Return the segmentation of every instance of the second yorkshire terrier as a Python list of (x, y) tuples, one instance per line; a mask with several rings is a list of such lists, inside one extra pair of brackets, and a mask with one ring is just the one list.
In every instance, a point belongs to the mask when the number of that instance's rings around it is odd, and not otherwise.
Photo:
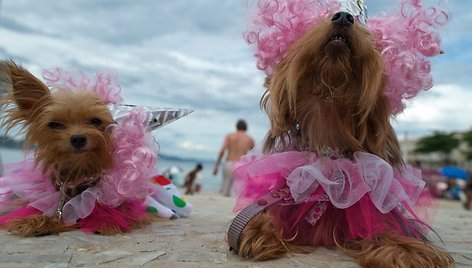
[[(0, 85), (8, 94), (0, 99), (4, 114), (2, 120), (7, 131), (18, 126), (24, 128), (26, 148), (35, 148), (34, 160), (22, 162), (10, 168), (0, 180), (0, 226), (6, 226), (10, 232), (23, 236), (34, 236), (54, 234), (74, 228), (79, 228), (87, 232), (110, 234), (127, 232), (136, 227), (150, 223), (150, 215), (146, 210), (146, 206), (159, 207), (160, 210), (169, 212), (166, 217), (184, 216), (188, 215), (190, 207), (173, 192), (169, 199), (180, 201), (174, 212), (160, 203), (169, 191), (156, 184), (167, 185), (166, 189), (171, 189), (169, 181), (156, 175), (155, 166), (156, 154), (152, 148), (152, 138), (146, 122), (152, 119), (140, 109), (135, 109), (116, 123), (108, 104), (115, 99), (122, 99), (106, 83), (107, 79), (98, 79), (94, 86), (79, 85), (76, 89), (69, 87), (53, 90), (22, 67), (11, 61), (1, 61), (0, 66)], [(159, 197), (152, 196), (159, 191)]]
[[(51, 93), (48, 87), (26, 70), (12, 62), (4, 61), (1, 66), (4, 81), (11, 81), (11, 94), (3, 99), (3, 104), (8, 106), (4, 125), (9, 129), (22, 123), (26, 129), (25, 144), (28, 149), (35, 145), (36, 151), (35, 166), (41, 167), (43, 173), (50, 174), (50, 179), (55, 188), (64, 194), (64, 199), (79, 195), (88, 188), (97, 184), (104, 172), (113, 166), (111, 131), (110, 125), (114, 123), (111, 113), (105, 104), (97, 95), (90, 91)], [(62, 224), (58, 210), (53, 217), (42, 215), (33, 215), (28, 217), (15, 219), (7, 222), (8, 229), (12, 232), (24, 236), (32, 236), (58, 233), (71, 228)], [(98, 232), (106, 234), (120, 232), (117, 226), (104, 224)]]
[(429, 229), (412, 211), (409, 196), (417, 200), (423, 184), (417, 173), (403, 162), (398, 141), (390, 122), (391, 107), (384, 91), (389, 81), (386, 74), (384, 58), (374, 44), (372, 34), (349, 12), (337, 12), (322, 20), (294, 42), (266, 80), (267, 91), (260, 103), (268, 114), (271, 125), (264, 144), (264, 155), (250, 155), (242, 160), (234, 170), (235, 175), (242, 184), (238, 203), (249, 206), (242, 210), (233, 222), (228, 233), (228, 243), (241, 257), (262, 260), (278, 258), (288, 252), (311, 252), (314, 246), (322, 246), (339, 249), (358, 260), (364, 267), (447, 267), (453, 264), (449, 254), (428, 242), (426, 235)]

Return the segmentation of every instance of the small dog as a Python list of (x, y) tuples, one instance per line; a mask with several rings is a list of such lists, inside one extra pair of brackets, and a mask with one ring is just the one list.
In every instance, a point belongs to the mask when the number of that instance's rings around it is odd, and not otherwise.
[[(364, 267), (447, 267), (452, 264), (452, 258), (445, 252), (427, 242), (425, 235), (427, 227), (416, 221), (415, 215), (410, 218), (403, 216), (404, 209), (391, 207), (382, 214), (368, 201), (371, 197), (354, 194), (359, 188), (356, 177), (365, 176), (375, 180), (380, 186), (387, 170), (396, 177), (411, 170), (403, 163), (398, 140), (389, 121), (392, 109), (384, 92), (389, 81), (385, 69), (385, 62), (380, 52), (374, 45), (372, 34), (348, 12), (337, 12), (331, 16), (319, 22), (289, 47), (285, 55), (275, 67), (265, 83), (267, 90), (260, 102), (270, 119), (271, 127), (266, 137), (263, 150), (266, 156), (248, 156), (234, 170), (235, 176), (244, 183), (240, 200), (247, 199), (252, 203), (233, 222), (228, 233), (228, 243), (241, 257), (262, 260), (278, 258), (288, 252), (311, 252), (314, 246), (324, 246), (330, 248), (338, 248), (357, 259)], [(362, 164), (368, 157), (381, 166), (370, 166)], [(352, 198), (357, 201), (349, 204), (341, 203)], [(412, 210), (405, 205), (407, 212)]]
[[(151, 196), (155, 191), (151, 182), (152, 176), (157, 175), (154, 170), (156, 154), (146, 141), (153, 139), (145, 123), (146, 117), (141, 111), (134, 111), (120, 123), (115, 122), (106, 99), (96, 92), (82, 88), (75, 90), (69, 89), (52, 91), (42, 82), (25, 69), (11, 61), (1, 61), (0, 66), (1, 87), (10, 93), (1, 99), (0, 105), (4, 108), (3, 126), (8, 130), (21, 125), (25, 131), (25, 148), (35, 148), (35, 163), (24, 162), (14, 171), (0, 179), (0, 213), (12, 212), (0, 217), (0, 225), (6, 225), (10, 231), (21, 236), (35, 236), (53, 234), (79, 227), (85, 231), (103, 234), (113, 234), (127, 232), (132, 228), (149, 224), (151, 219), (144, 203), (164, 207)], [(18, 202), (26, 203), (21, 208), (16, 208)], [(94, 88), (105, 88), (109, 85), (98, 85)], [(186, 203), (181, 201), (180, 208), (185, 207)], [(155, 181), (163, 182), (159, 176)], [(169, 217), (176, 215), (172, 212)]]
[[(12, 62), (2, 62), (2, 71), (8, 75), (7, 79), (11, 81), (12, 94), (3, 100), (3, 104), (13, 104), (7, 112), (4, 124), (8, 129), (23, 123), (27, 129), (25, 140), (26, 148), (36, 147), (36, 166), (41, 166), (43, 173), (50, 172), (52, 182), (58, 191), (63, 191), (66, 196), (72, 197), (78, 195), (87, 188), (97, 184), (102, 173), (113, 166), (111, 134), (109, 126), (115, 123), (110, 112), (103, 101), (95, 94), (89, 91), (75, 92), (60, 92), (53, 94), (49, 91), (48, 87), (26, 70)], [(59, 221), (59, 215), (52, 217), (37, 215), (22, 219), (14, 220), (8, 223), (9, 230), (22, 236), (31, 236), (57, 233), (68, 229)], [(99, 231), (103, 233), (111, 233), (116, 231), (112, 226)]]

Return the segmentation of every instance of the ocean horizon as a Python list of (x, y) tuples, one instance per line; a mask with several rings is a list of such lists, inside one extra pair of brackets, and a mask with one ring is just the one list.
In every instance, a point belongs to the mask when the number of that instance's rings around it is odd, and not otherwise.
[[(164, 173), (173, 166), (173, 170), (179, 170), (174, 182), (177, 186), (181, 186), (184, 180), (184, 178), (190, 171), (194, 169), (197, 163), (200, 163), (204, 166), (198, 177), (196, 183), (201, 184), (201, 192), (217, 192), (219, 191), (222, 179), (222, 168), (217, 176), (213, 176), (212, 171), (213, 173), (214, 162), (206, 160), (190, 159), (182, 159), (175, 157), (170, 157), (163, 155), (164, 156), (159, 158), (155, 166), (160, 173)], [(23, 151), (19, 149), (8, 148), (0, 147), (0, 164), (3, 163), (3, 165), (22, 161), (28, 156)], [(182, 194), (185, 190), (181, 188)]]

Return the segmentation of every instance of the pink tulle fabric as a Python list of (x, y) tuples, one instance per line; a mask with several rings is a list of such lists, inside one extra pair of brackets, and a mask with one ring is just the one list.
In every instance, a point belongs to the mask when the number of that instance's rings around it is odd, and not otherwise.
[[(40, 215), (43, 213), (42, 212), (34, 208), (28, 206), (25, 206), (18, 208), (11, 212), (3, 216), (0, 216), (0, 226), (4, 225), (5, 224), (10, 221), (27, 217), (36, 215)], [(2, 215), (1, 212), (0, 215)]]
[(57, 207), (57, 204), (59, 200), (59, 194), (51, 183), (50, 174), (42, 175), (40, 169), (34, 169), (34, 162), (30, 160), (18, 163), (8, 164), (4, 166), (4, 176), (0, 178), (0, 214), (6, 213), (16, 208), (19, 203), (26, 203), (30, 207), (37, 209), (47, 215), (53, 215)]
[[(393, 115), (401, 112), (405, 107), (404, 100), (413, 98), (422, 91), (430, 89), (433, 85), (430, 62), (428, 58), (441, 53), (441, 41), (437, 31), (440, 27), (445, 25), (448, 20), (448, 14), (441, 4), (435, 7), (426, 7), (421, 0), (399, 0), (400, 8), (378, 17), (373, 17), (369, 19), (366, 27), (372, 32), (376, 46), (381, 52), (386, 64), (386, 72), (389, 78), (389, 83), (384, 93), (388, 97)], [(255, 47), (255, 56), (257, 60), (257, 67), (270, 76), (276, 66), (286, 54), (289, 47), (319, 21), (338, 11), (340, 6), (337, 1), (321, 0), (259, 0), (257, 13), (253, 19), (253, 27), (244, 34), (247, 42)]]
[(131, 231), (133, 223), (141, 222), (145, 218), (147, 213), (146, 208), (142, 202), (138, 200), (130, 200), (124, 203), (123, 203), (121, 207), (113, 207), (102, 205), (97, 203), (90, 215), (79, 222), (79, 228), (86, 233), (92, 233), (99, 232), (106, 228), (106, 227), (113, 226), (113, 228), (119, 228), (121, 232), (127, 232)]
[[(75, 224), (78, 220), (88, 217), (94, 209), (96, 203), (110, 207), (117, 207), (130, 200), (143, 199), (155, 191), (151, 182), (151, 177), (157, 173), (154, 167), (157, 157), (151, 146), (152, 141), (149, 131), (146, 131), (144, 122), (147, 118), (143, 110), (136, 109), (115, 127), (114, 134), (115, 145), (114, 150), (115, 160), (114, 169), (107, 171), (96, 186), (88, 188), (83, 192), (64, 203), (62, 218), (66, 224)], [(15, 208), (17, 202), (23, 200), (28, 206), (36, 209), (48, 216), (53, 216), (56, 211), (61, 195), (52, 184), (49, 174), (42, 174), (40, 167), (34, 167), (34, 162), (30, 160), (23, 162), (7, 165), (4, 176), (0, 178), (0, 214), (5, 213)]]
[(312, 201), (297, 205), (291, 204), (281, 205), (272, 207), (269, 212), (275, 223), (282, 231), (283, 237), (299, 245), (322, 246), (329, 247), (347, 241), (360, 240), (368, 238), (373, 239), (379, 234), (392, 233), (424, 240), (429, 228), (421, 222), (414, 213), (410, 213), (399, 207), (392, 209), (389, 213), (383, 214), (374, 206), (366, 194), (356, 203), (352, 206), (346, 209), (340, 209), (335, 207), (332, 203), (323, 201)]
[(45, 80), (47, 85), (55, 89), (68, 91), (73, 90), (90, 90), (94, 92), (107, 104), (114, 104), (122, 102), (121, 94), (121, 88), (112, 74), (108, 72), (97, 72), (94, 80), (91, 80), (84, 74), (80, 72), (78, 77), (73, 76), (67, 71), (61, 68), (56, 68), (48, 70), (43, 70), (42, 75)]
[[(286, 187), (290, 190), (292, 200), (284, 203), (271, 209), (271, 213), (284, 230), (284, 235), (290, 234), (294, 235), (302, 230), (304, 235), (314, 232), (313, 228), (316, 224), (324, 225), (328, 221), (335, 221), (342, 219), (350, 223), (339, 230), (345, 233), (340, 236), (347, 240), (362, 237), (369, 237), (390, 230), (420, 238), (422, 232), (418, 231), (415, 223), (411, 223), (405, 216), (405, 208), (412, 219), (421, 220), (412, 209), (423, 191), (424, 183), (421, 179), (420, 171), (410, 166), (406, 166), (404, 171), (395, 169), (382, 159), (372, 154), (361, 152), (354, 153), (353, 160), (342, 158), (319, 157), (313, 153), (294, 151), (288, 151), (269, 155), (264, 155), (254, 152), (245, 156), (234, 166), (235, 186), (235, 192), (238, 197), (235, 208), (237, 212), (272, 191)], [(316, 245), (325, 243), (314, 233), (309, 244)], [(296, 238), (304, 245), (303, 238)]]
[(277, 189), (284, 185), (288, 186), (295, 203), (303, 203), (319, 198), (313, 194), (320, 188), (325, 192), (334, 206), (340, 209), (348, 208), (359, 201), (364, 195), (368, 195), (371, 201), (380, 212), (387, 213), (404, 201), (411, 205), (415, 204), (423, 189), (425, 184), (421, 177), (420, 171), (408, 165), (403, 173), (396, 169), (379, 157), (372, 154), (361, 152), (354, 153), (354, 160), (343, 158), (334, 159), (327, 157), (319, 157), (314, 153), (295, 151), (289, 151), (266, 156), (254, 154), (245, 156), (235, 165), (234, 174), (237, 178), (235, 188), (239, 195), (235, 210), (240, 210), (270, 191)]

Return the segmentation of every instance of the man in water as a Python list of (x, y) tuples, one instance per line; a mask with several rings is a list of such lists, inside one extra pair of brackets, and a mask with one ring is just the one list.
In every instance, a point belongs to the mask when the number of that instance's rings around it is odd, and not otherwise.
[(240, 119), (237, 123), (236, 126), (237, 131), (231, 133), (226, 136), (222, 147), (220, 151), (214, 168), (213, 175), (217, 175), (219, 166), (222, 159), (226, 151), (227, 151), (226, 159), (223, 168), (223, 179), (222, 186), (220, 191), (223, 195), (228, 197), (231, 196), (233, 182), (232, 169), (232, 165), (237, 161), (250, 150), (254, 147), (254, 141), (250, 136), (246, 134), (247, 129), (247, 125), (245, 121)]

